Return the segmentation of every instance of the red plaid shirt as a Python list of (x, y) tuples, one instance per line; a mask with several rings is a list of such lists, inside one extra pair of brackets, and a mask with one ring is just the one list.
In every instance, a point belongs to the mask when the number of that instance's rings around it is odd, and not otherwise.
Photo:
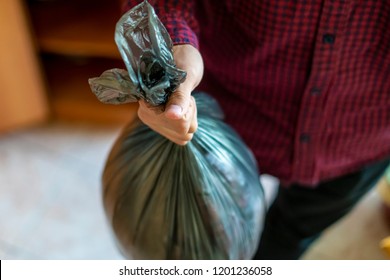
[[(390, 156), (390, 2), (385, 0), (379, 1), (317, 0), (295, 1), (223, 0), (219, 1), (199, 0), (162, 0), (150, 2), (170, 33), (175, 44), (191, 44), (199, 48), (205, 63), (205, 75), (199, 88), (217, 97), (226, 114), (226, 121), (236, 129), (253, 151), (258, 161), (261, 172), (271, 174), (286, 182), (293, 182), (310, 185), (355, 171), (366, 165)], [(127, 1), (126, 9), (130, 8), (141, 1)]]

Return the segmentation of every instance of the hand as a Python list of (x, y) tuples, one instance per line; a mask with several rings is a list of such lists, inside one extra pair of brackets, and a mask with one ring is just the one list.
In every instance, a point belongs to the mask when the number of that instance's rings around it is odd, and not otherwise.
[(173, 47), (173, 55), (177, 67), (187, 72), (186, 80), (172, 93), (165, 107), (164, 112), (160, 113), (150, 108), (145, 101), (141, 100), (139, 102), (138, 116), (142, 122), (158, 133), (162, 135), (178, 145), (185, 145), (192, 139), (193, 135), (197, 129), (197, 110), (195, 100), (191, 95), (191, 93), (201, 81), (203, 74), (203, 60), (198, 50), (190, 45), (178, 45)]

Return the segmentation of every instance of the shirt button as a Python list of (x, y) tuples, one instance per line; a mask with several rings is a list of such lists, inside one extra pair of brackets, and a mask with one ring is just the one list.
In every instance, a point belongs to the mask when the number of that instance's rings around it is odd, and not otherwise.
[(310, 90), (311, 95), (317, 95), (321, 94), (321, 92), (320, 88), (314, 87)]
[(310, 142), (310, 135), (306, 133), (302, 133), (300, 136), (300, 139), (299, 139), (301, 143), (306, 143)]
[(334, 44), (335, 40), (335, 36), (336, 35), (332, 34), (326, 33), (328, 34), (324, 34), (323, 37), (323, 43), (328, 44)]

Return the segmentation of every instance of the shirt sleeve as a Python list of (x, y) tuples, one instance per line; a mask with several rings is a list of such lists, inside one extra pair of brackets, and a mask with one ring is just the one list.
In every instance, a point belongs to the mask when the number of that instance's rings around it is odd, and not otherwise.
[[(166, 28), (172, 39), (174, 45), (185, 44), (190, 44), (198, 49), (199, 47), (198, 37), (199, 31), (199, 26), (195, 16), (195, 0), (154, 0), (156, 1), (148, 1), (154, 8), (159, 18)], [(123, 0), (122, 8), (124, 13), (136, 5), (142, 2), (142, 0)]]

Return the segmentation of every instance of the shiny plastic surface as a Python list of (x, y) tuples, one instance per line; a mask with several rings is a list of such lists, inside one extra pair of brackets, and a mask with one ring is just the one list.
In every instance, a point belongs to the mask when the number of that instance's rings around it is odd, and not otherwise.
[(254, 157), (234, 131), (222, 121), (220, 111), (215, 101), (209, 96), (202, 94), (195, 94), (198, 110), (199, 127), (191, 142), (185, 146), (176, 145), (140, 123), (128, 125), (116, 142), (107, 161), (103, 178), (105, 208), (122, 251), (128, 258), (143, 259), (250, 259), (256, 250), (263, 223), (265, 211), (264, 197)]
[(173, 58), (172, 51), (172, 42), (165, 28), (156, 15), (152, 6), (146, 0), (123, 15), (116, 25), (115, 38), (116, 43), (126, 66), (127, 70), (112, 69), (105, 72), (99, 77), (90, 79), (89, 82), (92, 90), (101, 102), (115, 104), (127, 102), (132, 102), (136, 99), (143, 98), (153, 106), (157, 106), (166, 103), (169, 96), (185, 78), (186, 72), (176, 68)]

